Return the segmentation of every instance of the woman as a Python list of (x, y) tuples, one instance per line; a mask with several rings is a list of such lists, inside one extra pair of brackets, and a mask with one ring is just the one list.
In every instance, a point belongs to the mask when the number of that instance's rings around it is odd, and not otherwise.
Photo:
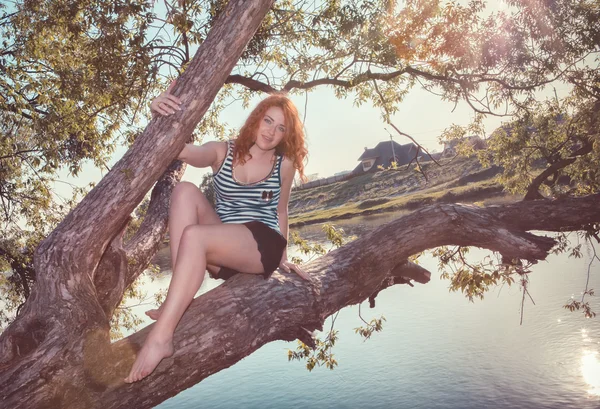
[[(196, 186), (188, 182), (180, 182), (173, 191), (169, 217), (170, 246), (173, 263), (173, 274), (166, 299), (159, 309), (148, 311), (148, 315), (157, 321), (145, 341), (125, 382), (130, 383), (138, 381), (151, 374), (161, 360), (173, 354), (172, 338), (175, 328), (202, 283), (206, 269), (219, 278), (227, 278), (238, 272), (263, 275), (266, 279), (278, 266), (288, 273), (292, 270), (305, 280), (310, 278), (302, 269), (287, 260), (288, 204), (295, 171), (303, 178), (304, 162), (307, 153), (301, 122), (296, 108), (286, 96), (273, 95), (260, 102), (247, 119), (237, 139), (227, 142), (208, 142), (199, 147), (188, 143), (177, 158), (195, 167), (212, 167), (216, 197), (216, 213)], [(162, 115), (171, 115), (180, 109), (181, 100), (170, 94), (173, 84), (151, 103), (151, 110)]]

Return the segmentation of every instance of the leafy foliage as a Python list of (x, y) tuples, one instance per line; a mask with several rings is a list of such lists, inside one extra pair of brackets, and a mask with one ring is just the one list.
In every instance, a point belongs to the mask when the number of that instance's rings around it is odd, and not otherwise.
[(0, 37), (2, 44), (0, 55), (0, 204), (0, 220), (5, 236), (0, 245), (0, 260), (3, 267), (2, 292), (9, 302), (4, 305), (3, 317), (13, 314), (28, 296), (35, 277), (32, 261), (33, 253), (38, 244), (86, 194), (87, 188), (71, 186), (72, 197), (66, 198), (56, 193), (55, 184), (60, 182), (59, 172), (67, 171), (76, 177), (86, 161), (103, 168), (113, 152), (124, 123), (134, 125), (155, 73), (151, 69), (150, 50), (145, 43), (149, 16), (146, 2), (130, 2), (124, 6), (113, 2), (27, 1), (15, 5), (0, 16)]
[(486, 292), (493, 286), (504, 284), (511, 285), (515, 283), (515, 274), (521, 275), (529, 273), (529, 269), (530, 265), (526, 264), (519, 260), (502, 261), (497, 254), (495, 260), (490, 256), (485, 257), (481, 262), (475, 263), (469, 263), (466, 258), (469, 251), (468, 247), (457, 246), (453, 248), (443, 246), (433, 250), (433, 256), (438, 258), (439, 262), (439, 268), (442, 272), (440, 278), (450, 280), (449, 291), (461, 291), (472, 303), (475, 298), (483, 299)]
[[(492, 288), (497, 286), (519, 284), (523, 293), (521, 309), (521, 321), (522, 323), (524, 304), (526, 295), (533, 301), (528, 291), (529, 281), (528, 277), (532, 264), (522, 260), (503, 260), (495, 253), (491, 256), (486, 256), (481, 262), (473, 263), (466, 260), (469, 248), (458, 246), (451, 248), (444, 246), (435, 249), (431, 254), (439, 259), (440, 278), (450, 280), (449, 291), (453, 292), (460, 291), (472, 302), (477, 298), (483, 300), (486, 293)], [(557, 234), (555, 238), (557, 242), (551, 253), (558, 254), (567, 253), (569, 257), (582, 258), (582, 243), (572, 244), (573, 239), (568, 236), (575, 235), (577, 239), (583, 239), (592, 253), (587, 273), (587, 281), (580, 300), (571, 297), (563, 307), (572, 312), (581, 310), (586, 318), (592, 318), (596, 316), (589, 303), (585, 300), (586, 296), (594, 296), (594, 290), (588, 287), (592, 264), (600, 259), (597, 254), (594, 239), (599, 243), (598, 236), (599, 226), (594, 224), (579, 232)]]
[(331, 247), (327, 249), (317, 242), (312, 244), (300, 237), (300, 235), (295, 231), (291, 231), (289, 242), (296, 247), (301, 254), (310, 257), (306, 260), (294, 256), (291, 261), (296, 264), (301, 264), (310, 261), (316, 257), (323, 255), (334, 248), (338, 248), (342, 246), (346, 240), (344, 237), (344, 230), (329, 223), (326, 223), (321, 227), (326, 236), (327, 241), (331, 243)]
[(462, 5), (455, 2), (443, 2), (435, 0), (408, 1), (396, 17), (391, 41), (406, 60), (422, 62), (426, 73), (423, 77), (431, 80), (429, 88), (437, 87), (443, 98), (451, 101), (466, 100), (476, 112), (501, 115), (524, 107), (536, 100), (535, 91), (553, 81), (560, 80), (573, 84), (578, 95), (597, 98), (600, 90), (596, 87), (598, 75), (595, 65), (600, 28), (590, 22), (598, 20), (600, 9), (595, 1), (574, 2), (567, 0), (548, 2), (540, 1), (512, 0), (505, 2), (506, 7), (493, 11), (487, 9), (484, 1), (474, 0)]
[[(593, 263), (600, 260), (596, 250), (596, 244), (600, 244), (600, 225), (596, 223), (585, 226), (583, 231), (575, 233), (577, 240), (583, 239), (591, 253), (591, 259), (588, 265), (586, 284), (580, 300), (576, 300), (573, 295), (563, 307), (572, 312), (581, 310), (586, 318), (592, 318), (597, 315), (592, 309), (588, 301), (585, 301), (586, 296), (595, 296), (594, 289), (589, 288), (589, 280)], [(557, 253), (568, 252), (569, 257), (580, 258), (583, 256), (581, 249), (583, 244), (581, 243), (572, 246), (568, 236), (572, 234), (562, 233), (558, 235), (558, 243), (554, 251)]]
[(533, 104), (537, 107), (531, 111), (522, 111), (513, 122), (509, 123), (495, 131), (487, 142), (488, 149), (475, 152), (484, 165), (497, 164), (504, 169), (498, 180), (512, 193), (524, 194), (528, 198), (534, 199), (549, 196), (554, 197), (566, 195), (584, 195), (600, 191), (600, 171), (592, 163), (600, 163), (600, 135), (598, 131), (600, 116), (600, 105), (596, 104), (590, 106), (571, 98), (560, 103), (554, 100)]
[(328, 369), (333, 370), (338, 364), (334, 357), (332, 350), (333, 347), (338, 338), (338, 331), (332, 330), (328, 332), (324, 341), (317, 339), (315, 340), (316, 348), (312, 348), (305, 344), (301, 341), (297, 341), (298, 345), (296, 351), (288, 350), (288, 361), (296, 360), (301, 361), (306, 359), (306, 367), (310, 373), (316, 366), (325, 365)]
[(374, 332), (379, 332), (383, 330), (383, 322), (387, 320), (382, 315), (379, 319), (373, 318), (368, 322), (364, 320), (360, 313), (360, 304), (359, 306), (359, 315), (360, 319), (364, 322), (365, 326), (361, 326), (354, 329), (355, 333), (359, 334), (363, 337), (365, 341), (369, 339)]
[(124, 122), (134, 125), (139, 118), (141, 103), (147, 96), (153, 76), (150, 64), (151, 49), (145, 43), (148, 27), (149, 13), (146, 2), (129, 2), (127, 6), (106, 2), (75, 2), (66, 1), (26, 2), (17, 5), (12, 13), (5, 13), (0, 19), (0, 34), (4, 48), (0, 60), (1, 79), (0, 84), (0, 127), (4, 136), (0, 145), (0, 159), (3, 163), (0, 178), (0, 195), (3, 207), (2, 222), (15, 223), (21, 217), (29, 226), (36, 226), (47, 213), (53, 213), (52, 183), (57, 172), (64, 169), (77, 176), (84, 161), (92, 161), (97, 167), (104, 167), (115, 147), (115, 139)]
[[(450, 100), (464, 99), (479, 114), (469, 127), (450, 127), (441, 138), (447, 142), (459, 140), (467, 142), (466, 136), (477, 135), (485, 139), (485, 131), (482, 125), (483, 114), (506, 116), (508, 121), (486, 141), (488, 150), (476, 152), (484, 164), (499, 164), (504, 170), (500, 180), (510, 192), (526, 194), (526, 200), (567, 194), (581, 195), (598, 191), (598, 170), (592, 163), (598, 163), (599, 141), (598, 130), (600, 90), (596, 85), (599, 80), (597, 40), (600, 36), (598, 25), (590, 25), (591, 20), (600, 18), (600, 8), (595, 1), (558, 1), (552, 2), (511, 0), (504, 10), (483, 15), (483, 2), (473, 0), (466, 6), (449, 3), (442, 7), (438, 2), (414, 2), (412, 8), (428, 4), (421, 13), (426, 22), (423, 26), (403, 22), (395, 42), (416, 58), (434, 58), (434, 78), (444, 97)], [(556, 95), (548, 100), (539, 100), (538, 92), (551, 83), (572, 89), (569, 97), (560, 101)], [(464, 154), (475, 154), (473, 147), (464, 142), (458, 149)], [(411, 38), (419, 38), (415, 47), (408, 47), (405, 42)], [(409, 18), (410, 5), (405, 11)]]
[[(572, 312), (577, 310), (581, 310), (586, 318), (593, 318), (597, 315), (591, 308), (588, 302), (578, 301), (573, 298), (563, 307), (568, 310)], [(594, 292), (592, 289), (584, 292), (584, 295), (594, 296)]]

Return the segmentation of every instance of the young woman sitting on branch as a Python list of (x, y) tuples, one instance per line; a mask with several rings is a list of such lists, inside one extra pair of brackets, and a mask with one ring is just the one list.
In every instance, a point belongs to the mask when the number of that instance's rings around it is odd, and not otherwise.
[[(197, 186), (188, 182), (180, 182), (173, 191), (169, 215), (169, 228), (173, 273), (166, 299), (159, 309), (147, 311), (147, 315), (156, 321), (124, 382), (130, 383), (138, 381), (152, 373), (161, 360), (174, 354), (172, 339), (176, 327), (200, 286), (207, 269), (214, 277), (226, 279), (237, 273), (261, 274), (267, 279), (278, 266), (287, 272), (293, 271), (305, 280), (310, 278), (301, 268), (287, 260), (288, 204), (296, 169), (303, 179), (304, 161), (307, 154), (302, 126), (296, 106), (284, 95), (271, 95), (259, 103), (249, 116), (236, 139), (225, 142), (210, 142), (200, 145), (187, 144), (177, 158), (193, 167), (212, 167), (216, 202), (216, 213)], [(159, 115), (171, 115), (180, 109), (181, 100), (171, 93), (172, 85), (151, 103), (151, 109)]]

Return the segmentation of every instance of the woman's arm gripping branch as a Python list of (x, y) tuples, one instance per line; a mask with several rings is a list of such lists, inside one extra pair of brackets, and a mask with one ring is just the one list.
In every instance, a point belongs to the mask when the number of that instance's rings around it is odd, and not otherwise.
[[(186, 144), (178, 156), (178, 159), (194, 167), (202, 168), (212, 166), (214, 172), (216, 167), (221, 161), (221, 157), (225, 148), (223, 143), (217, 142), (209, 142), (200, 146), (192, 144)], [(178, 98), (170, 93), (175, 84), (173, 80), (167, 90), (162, 93), (150, 103), (150, 107), (153, 113), (168, 116), (174, 114), (176, 110), (180, 110), (180, 104), (183, 102)]]

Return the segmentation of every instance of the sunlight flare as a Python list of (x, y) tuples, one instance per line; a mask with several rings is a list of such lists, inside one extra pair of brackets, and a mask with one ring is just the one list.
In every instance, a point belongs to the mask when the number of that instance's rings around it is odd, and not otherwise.
[(581, 359), (581, 371), (585, 382), (592, 388), (587, 392), (591, 395), (600, 396), (600, 362), (598, 359), (598, 351), (593, 351), (585, 350)]

